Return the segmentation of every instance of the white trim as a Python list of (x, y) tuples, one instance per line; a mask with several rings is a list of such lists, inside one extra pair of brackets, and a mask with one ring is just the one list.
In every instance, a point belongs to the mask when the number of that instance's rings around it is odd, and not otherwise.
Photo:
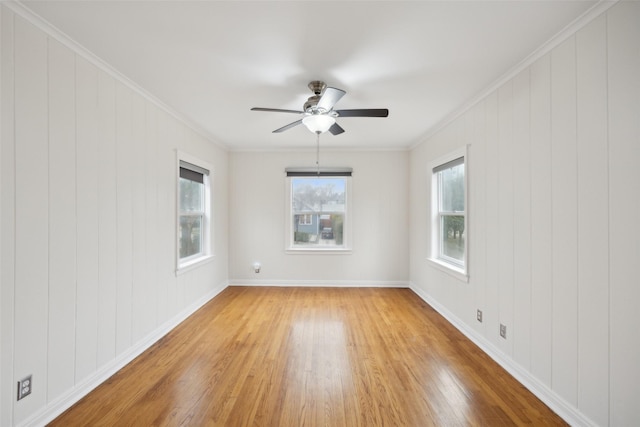
[[(3, 60), (1, 52), (0, 54), (0, 165), (2, 165), (2, 153), (4, 152), (3, 127), (4, 116), (2, 107), (4, 103), (3, 90), (4, 82), (2, 78)], [(5, 385), (3, 358), (4, 358), (3, 343), (4, 340), (2, 334), (4, 331), (2, 327), (2, 320), (3, 316), (0, 313), (0, 384)], [(3, 208), (5, 203), (3, 198), (0, 204), (0, 245), (4, 246), (3, 233), (4, 225), (2, 221)], [(0, 7), (0, 52), (3, 47), (3, 14), (1, 4)], [(3, 276), (0, 272), (0, 310), (4, 310), (3, 303), (3, 295), (4, 291), (3, 280)], [(1, 415), (5, 402), (3, 401), (4, 393), (0, 392), (0, 424), (3, 423), (4, 416)], [(0, 266), (4, 267), (2, 257), (3, 259), (4, 248), (0, 246)], [(4, 190), (2, 183), (2, 173), (0, 173), (0, 190)], [(9, 383), (7, 379), (7, 384)]]
[[(195, 156), (180, 150), (176, 150), (176, 173), (175, 177), (176, 181), (176, 226), (175, 242), (176, 276), (180, 275), (208, 263), (212, 261), (214, 254), (212, 245), (213, 239), (212, 233), (213, 225), (213, 212), (212, 201), (213, 181), (214, 171), (212, 165)], [(179, 203), (180, 191), (180, 162), (183, 161), (208, 170), (209, 174), (203, 175), (204, 185), (204, 211), (201, 235), (201, 252), (185, 259), (181, 260), (179, 252), (179, 247), (180, 219), (181, 215)]]
[(341, 280), (292, 280), (288, 279), (284, 280), (266, 280), (244, 279), (234, 279), (229, 281), (229, 286), (247, 286), (258, 287), (262, 286), (283, 287), (355, 287), (364, 288), (368, 287), (387, 288), (410, 288), (410, 282), (406, 281), (395, 281)]
[(179, 276), (202, 266), (203, 265), (211, 263), (214, 259), (214, 255), (205, 255), (189, 261), (187, 262), (183, 262), (176, 270), (175, 275)]
[(438, 133), (451, 123), (517, 75), (573, 35), (582, 28), (616, 4), (620, 0), (599, 0), (595, 5), (574, 20), (557, 33), (521, 61), (511, 68), (495, 81), (445, 117), (433, 126), (413, 144), (409, 145), (408, 149), (410, 151), (416, 148)]
[[(257, 147), (236, 148), (230, 147), (217, 140), (211, 133), (164, 103), (57, 28), (42, 18), (21, 1), (17, 0), (3, 0), (2, 4), (66, 46), (74, 52), (109, 74), (153, 103), (223, 150), (235, 152), (285, 152), (316, 151), (312, 149), (304, 150), (286, 147), (265, 149)], [(594, 6), (581, 15), (524, 59), (483, 90), (450, 114), (441, 120), (415, 142), (407, 147), (384, 147), (372, 148), (326, 147), (331, 151), (410, 151), (426, 141), (487, 96), (534, 62), (557, 46), (565, 40), (618, 2), (620, 0), (600, 0)]]
[(352, 249), (348, 248), (326, 246), (328, 248), (324, 249), (312, 247), (288, 248), (284, 251), (286, 254), (299, 255), (349, 255), (353, 253)]
[[(302, 153), (311, 152), (316, 153), (317, 148), (310, 148), (298, 147), (294, 148), (288, 147), (272, 147), (266, 148), (262, 147), (229, 147), (228, 151), (236, 153), (241, 153), (245, 152), (250, 153)], [(406, 146), (396, 147), (355, 147), (323, 145), (323, 152), (406, 152), (412, 149)]]
[(428, 294), (417, 287), (414, 282), (410, 282), (409, 288), (447, 320), (451, 324), (510, 374), (519, 382), (568, 423), (574, 426), (580, 426), (597, 427), (597, 423), (590, 419), (576, 407), (564, 399), (543, 383), (524, 368), (516, 363), (492, 343), (469, 326)]
[[(334, 254), (336, 255), (352, 253), (352, 226), (351, 219), (353, 216), (352, 191), (352, 176), (340, 176), (334, 177), (339, 179), (344, 178), (346, 195), (343, 216), (343, 244), (340, 246), (302, 246), (296, 247), (293, 243), (293, 224), (292, 199), (292, 179), (306, 178), (305, 177), (285, 176), (285, 209), (284, 240), (285, 245), (284, 252), (287, 254)], [(329, 179), (333, 177), (322, 177), (319, 179)]]
[(108, 74), (178, 120), (219, 148), (225, 151), (229, 151), (229, 147), (217, 140), (211, 133), (182, 114), (178, 112), (144, 89), (136, 83), (103, 60), (50, 23), (45, 20), (32, 10), (24, 3), (18, 0), (3, 0), (1, 4), (6, 6), (15, 13), (28, 21), (49, 36), (54, 38), (73, 52)]
[(150, 333), (112, 361), (99, 369), (90, 376), (22, 422), (17, 426), (42, 426), (50, 422), (137, 357), (158, 341), (229, 286), (228, 282), (223, 282), (169, 320)]
[(469, 281), (469, 276), (463, 269), (459, 268), (452, 264), (445, 263), (439, 259), (431, 258), (427, 258), (427, 260), (432, 266), (445, 273), (463, 282), (468, 283)]
[[(433, 266), (465, 282), (469, 281), (469, 235), (470, 237), (468, 214), (469, 216), (468, 201), (469, 176), (468, 169), (468, 144), (446, 154), (428, 163), (428, 167), (430, 184), (431, 197), (429, 209), (430, 219), (430, 226), (429, 259)], [(464, 245), (464, 254), (463, 267), (447, 262), (440, 258), (441, 230), (439, 218), (439, 198), (440, 194), (438, 180), (433, 178), (437, 175), (432, 171), (439, 166), (461, 157), (463, 158), (464, 172), (464, 205), (465, 209), (462, 213), (464, 216), (464, 230), (465, 234)]]

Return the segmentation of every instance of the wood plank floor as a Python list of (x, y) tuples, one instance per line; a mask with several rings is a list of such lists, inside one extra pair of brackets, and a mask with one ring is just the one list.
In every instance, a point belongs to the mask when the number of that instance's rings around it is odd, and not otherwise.
[(354, 288), (289, 288), (229, 287), (148, 350), (50, 424), (56, 426), (292, 426), (444, 426), (565, 425), (563, 421), (411, 291), (406, 289)]

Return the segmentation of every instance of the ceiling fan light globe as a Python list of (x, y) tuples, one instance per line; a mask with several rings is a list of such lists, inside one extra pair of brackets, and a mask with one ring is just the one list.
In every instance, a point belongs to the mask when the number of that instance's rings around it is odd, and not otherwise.
[(309, 115), (302, 119), (302, 123), (313, 133), (323, 133), (329, 130), (336, 121), (334, 117), (328, 115), (320, 114), (316, 114), (314, 115)]

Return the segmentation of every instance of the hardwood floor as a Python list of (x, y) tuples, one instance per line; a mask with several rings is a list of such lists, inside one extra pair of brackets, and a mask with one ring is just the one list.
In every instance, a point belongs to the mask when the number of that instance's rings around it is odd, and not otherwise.
[(50, 424), (54, 426), (151, 426), (442, 426), (565, 425), (563, 421), (410, 290), (370, 288), (290, 288), (230, 287), (144, 353)]

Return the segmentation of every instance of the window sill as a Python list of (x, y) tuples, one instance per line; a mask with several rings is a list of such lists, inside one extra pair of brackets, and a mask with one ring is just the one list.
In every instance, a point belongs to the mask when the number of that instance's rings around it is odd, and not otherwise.
[(427, 260), (436, 268), (441, 271), (446, 273), (455, 278), (463, 282), (468, 283), (469, 279), (469, 275), (467, 274), (465, 270), (444, 262), (438, 259), (428, 258)]
[(200, 257), (196, 259), (180, 264), (176, 270), (176, 276), (179, 276), (183, 274), (213, 261), (214, 257), (213, 255), (205, 255), (207, 256)]
[(324, 249), (316, 248), (289, 248), (285, 249), (285, 254), (294, 254), (298, 255), (303, 254), (308, 254), (339, 255), (350, 255), (352, 252), (352, 250), (348, 248), (328, 248)]

